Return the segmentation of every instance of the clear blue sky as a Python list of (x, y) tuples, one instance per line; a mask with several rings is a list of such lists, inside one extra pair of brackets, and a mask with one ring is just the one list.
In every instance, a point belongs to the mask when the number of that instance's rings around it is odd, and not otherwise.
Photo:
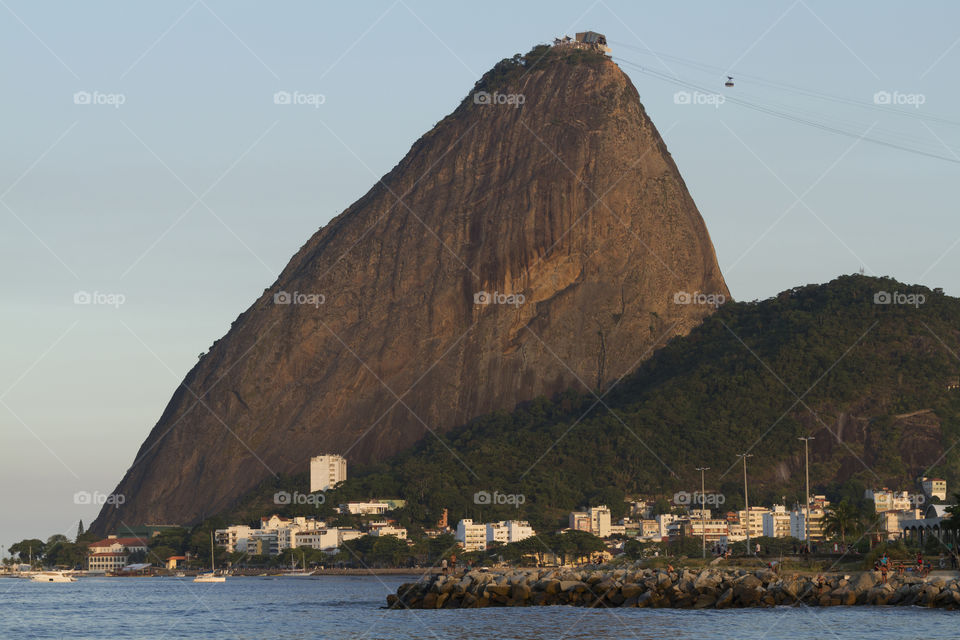
[[(0, 6), (0, 80), (4, 89), (0, 176), (0, 251), (3, 353), (0, 373), (0, 543), (61, 532), (72, 535), (80, 518), (89, 524), (98, 508), (73, 503), (76, 491), (110, 493), (195, 358), (255, 299), (308, 237), (362, 194), (400, 159), (415, 140), (446, 115), (497, 60), (584, 28), (605, 32), (615, 54), (667, 76), (722, 91), (723, 70), (738, 78), (734, 95), (818, 122), (956, 159), (960, 126), (941, 120), (957, 112), (960, 6), (950, 2), (655, 2), (305, 2), (261, 3), (215, 0), (154, 3), (1, 1)], [(732, 105), (676, 105), (677, 85), (623, 65), (664, 137), (707, 223), (728, 283), (736, 299), (765, 298), (787, 288), (860, 270), (943, 288), (958, 296), (960, 219), (954, 191), (960, 164), (881, 147)], [(923, 95), (923, 105), (904, 108), (926, 119), (848, 104), (774, 86), (771, 81), (866, 103), (879, 91)], [(282, 90), (324, 95), (321, 106), (274, 104), (273, 94)], [(77, 291), (125, 296), (121, 306), (74, 304)], [(74, 104), (74, 93), (86, 91), (98, 100), (124, 104)]]

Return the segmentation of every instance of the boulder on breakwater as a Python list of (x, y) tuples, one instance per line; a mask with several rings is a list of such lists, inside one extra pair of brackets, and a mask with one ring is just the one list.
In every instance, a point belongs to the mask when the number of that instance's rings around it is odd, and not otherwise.
[(631, 568), (614, 569), (591, 568), (587, 569), (521, 569), (497, 571), (475, 570), (447, 575), (427, 575), (416, 582), (404, 584), (387, 597), (387, 608), (404, 609), (474, 608), (494, 606), (526, 606), (569, 605), (589, 607), (730, 608), (763, 607), (801, 604), (809, 606), (871, 605), (911, 605), (952, 609), (960, 608), (960, 580), (938, 577), (892, 576), (883, 584), (879, 573), (869, 571), (853, 574), (830, 574), (818, 576), (783, 575), (768, 569), (758, 570), (705, 568), (699, 571)]

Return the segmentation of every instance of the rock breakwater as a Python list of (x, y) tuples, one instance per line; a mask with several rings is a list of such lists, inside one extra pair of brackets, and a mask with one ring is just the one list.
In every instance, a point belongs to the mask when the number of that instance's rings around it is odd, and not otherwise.
[(763, 570), (727, 569), (677, 570), (636, 568), (611, 570), (525, 569), (501, 571), (473, 570), (448, 576), (438, 575), (426, 576), (417, 582), (403, 584), (387, 598), (387, 608), (404, 609), (476, 608), (495, 606), (527, 606), (568, 605), (590, 607), (640, 607), (689, 609), (767, 607), (802, 604), (809, 606), (892, 605), (935, 607), (953, 609), (960, 608), (960, 579), (941, 577), (891, 576), (885, 584), (878, 573), (832, 574), (812, 576)]

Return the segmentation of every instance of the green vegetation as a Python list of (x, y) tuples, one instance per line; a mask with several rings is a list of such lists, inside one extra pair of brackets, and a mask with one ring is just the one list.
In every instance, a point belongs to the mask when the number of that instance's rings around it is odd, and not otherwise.
[[(272, 479), (247, 497), (230, 516), (250, 520), (270, 512), (329, 516), (338, 502), (373, 497), (403, 497), (409, 506), (393, 514), (414, 536), (419, 528), (432, 526), (446, 506), (452, 523), (465, 516), (480, 521), (523, 518), (541, 532), (564, 526), (567, 511), (588, 505), (608, 504), (615, 520), (625, 514), (624, 496), (636, 494), (658, 497), (657, 507), (662, 513), (676, 490), (699, 490), (698, 464), (708, 466), (707, 489), (725, 495), (724, 510), (742, 505), (742, 474), (735, 455), (748, 448), (752, 504), (798, 501), (803, 494), (803, 449), (796, 436), (816, 435), (811, 447), (811, 488), (837, 503), (845, 499), (852, 509), (863, 506), (863, 488), (884, 485), (913, 490), (916, 476), (924, 473), (960, 483), (960, 448), (950, 448), (960, 437), (960, 391), (946, 389), (960, 370), (960, 301), (923, 287), (905, 286), (895, 280), (846, 275), (827, 284), (798, 287), (761, 302), (728, 302), (687, 336), (673, 339), (623, 381), (607, 380), (602, 404), (591, 393), (569, 390), (550, 400), (542, 397), (510, 411), (484, 415), (437, 438), (429, 435), (413, 448), (377, 466), (351, 465), (351, 479), (327, 495), (325, 505), (278, 508), (270, 502), (273, 491), (305, 487), (306, 477)], [(919, 306), (874, 303), (875, 292), (921, 293), (927, 300)], [(475, 504), (475, 492), (524, 495), (523, 504)], [(930, 427), (896, 416), (931, 409)], [(849, 518), (838, 536), (850, 536)]]

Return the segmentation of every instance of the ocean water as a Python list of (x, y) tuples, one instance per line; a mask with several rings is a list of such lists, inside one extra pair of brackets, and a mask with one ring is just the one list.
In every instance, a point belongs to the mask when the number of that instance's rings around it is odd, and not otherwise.
[(243, 639), (317, 639), (386, 640), (413, 638), (498, 639), (594, 639), (655, 640), (724, 638), (735, 639), (953, 639), (960, 637), (960, 612), (916, 608), (878, 607), (791, 608), (708, 611), (629, 609), (585, 609), (566, 606), (425, 611), (384, 610), (385, 596), (412, 577), (394, 576), (365, 577), (326, 576), (310, 578), (230, 578), (222, 584), (195, 584), (189, 579), (165, 578), (85, 578), (69, 584), (42, 584), (19, 579), (0, 579), (0, 639), (40, 638), (62, 639)]

